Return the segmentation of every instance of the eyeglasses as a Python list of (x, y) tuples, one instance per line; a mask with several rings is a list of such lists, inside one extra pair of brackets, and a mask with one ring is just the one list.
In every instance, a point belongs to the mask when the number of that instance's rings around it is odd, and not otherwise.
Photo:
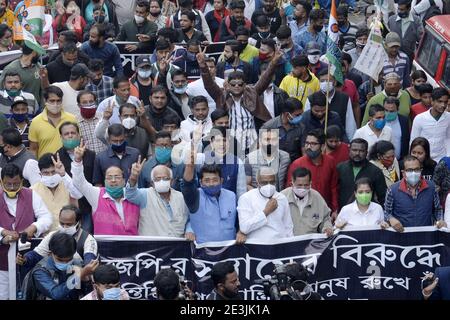
[(412, 172), (417, 173), (421, 173), (422, 169), (420, 168), (416, 168), (414, 169), (405, 169), (405, 172), (412, 173)]
[(21, 189), (22, 183), (16, 183), (10, 184), (12, 183), (6, 183), (6, 184), (2, 182), (3, 187), (7, 190), (9, 191), (18, 190), (20, 187)]
[(243, 87), (244, 85), (244, 83), (243, 82), (237, 83), (230, 83), (232, 82), (229, 83), (231, 87)]
[(320, 145), (320, 143), (314, 142), (305, 142), (304, 146), (305, 144), (305, 146), (309, 145), (314, 147)]
[(158, 177), (153, 179), (154, 182), (164, 181), (168, 181), (172, 180), (168, 177)]
[(105, 180), (112, 181), (118, 181), (123, 179), (123, 177), (118, 175), (114, 176), (107, 176), (106, 175)]

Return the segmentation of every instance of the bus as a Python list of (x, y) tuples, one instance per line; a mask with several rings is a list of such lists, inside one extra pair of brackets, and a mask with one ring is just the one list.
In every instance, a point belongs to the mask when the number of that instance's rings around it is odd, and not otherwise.
[(450, 15), (439, 15), (431, 18), (426, 21), (425, 30), (416, 53), (413, 63), (414, 68), (417, 70), (423, 70), (427, 75), (429, 83), (436, 87), (443, 87), (449, 90), (450, 88)]

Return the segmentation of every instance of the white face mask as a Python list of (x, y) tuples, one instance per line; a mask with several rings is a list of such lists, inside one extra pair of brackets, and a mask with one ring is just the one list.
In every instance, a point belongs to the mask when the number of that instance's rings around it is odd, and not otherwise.
[(276, 192), (276, 188), (275, 186), (271, 184), (269, 184), (259, 187), (259, 192), (260, 190), (261, 195), (267, 198), (271, 198), (274, 194)]
[(134, 15), (134, 18), (137, 24), (142, 24), (145, 20), (145, 18), (140, 16)]
[(147, 79), (150, 78), (151, 74), (152, 74), (152, 70), (148, 70), (138, 69), (138, 76), (143, 79)]
[(169, 191), (170, 189), (170, 180), (166, 181), (167, 180), (162, 180), (154, 182), (155, 190), (159, 193), (165, 193)]
[(76, 225), (66, 228), (60, 225), (59, 228), (59, 232), (61, 232), (69, 235), (72, 236), (77, 232), (78, 222)]
[(122, 125), (127, 129), (131, 129), (135, 127), (136, 125), (136, 120), (134, 118), (128, 117), (122, 120)]
[(293, 187), (293, 190), (296, 195), (300, 198), (303, 198), (309, 193), (310, 189), (306, 189), (302, 188)]
[(320, 88), (323, 93), (331, 92), (332, 91), (334, 87), (332, 82), (328, 81), (323, 81), (325, 82), (320, 82)]
[(43, 176), (41, 177), (41, 181), (43, 184), (49, 188), (53, 188), (57, 186), (62, 180), (62, 177), (58, 174), (54, 174), (56, 175), (48, 176)]
[(314, 65), (319, 61), (320, 57), (320, 55), (307, 55), (309, 62)]

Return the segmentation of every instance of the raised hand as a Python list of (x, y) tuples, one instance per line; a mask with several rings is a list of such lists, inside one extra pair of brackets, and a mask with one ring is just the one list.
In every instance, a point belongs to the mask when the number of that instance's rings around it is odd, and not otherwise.
[(167, 70), (169, 65), (173, 59), (173, 57), (172, 55), (171, 57), (169, 52), (165, 57), (160, 60), (159, 65), (160, 72), (165, 73), (166, 73)]
[(56, 173), (60, 175), (62, 177), (64, 177), (66, 173), (65, 168), (63, 164), (60, 159), (59, 153), (57, 153), (56, 156), (57, 156), (56, 161), (53, 155), (51, 158), (53, 163), (54, 164)]
[(113, 104), (114, 104), (113, 100), (110, 100), (106, 109), (104, 110), (103, 114), (103, 118), (104, 120), (108, 120), (112, 117), (113, 113)]
[(145, 157), (141, 162), (141, 155), (139, 155), (137, 162), (133, 163), (131, 169), (131, 174), (130, 179), (132, 175), (136, 180), (139, 176), (143, 168), (146, 161)]
[(207, 47), (206, 45), (203, 50), (199, 46), (199, 53), (196, 55), (197, 61), (200, 67), (204, 66), (206, 65), (205, 60), (206, 54), (205, 54)]
[(138, 118), (139, 117), (141, 117), (145, 115), (145, 108), (144, 103), (141, 99), (140, 102), (140, 103), (136, 110)]
[(84, 144), (84, 141), (81, 139), (79, 146), (74, 149), (74, 161), (77, 162), (81, 162), (83, 158), (86, 148)]
[(48, 78), (48, 71), (45, 67), (41, 67), (39, 70), (39, 75), (41, 79), (45, 79)]

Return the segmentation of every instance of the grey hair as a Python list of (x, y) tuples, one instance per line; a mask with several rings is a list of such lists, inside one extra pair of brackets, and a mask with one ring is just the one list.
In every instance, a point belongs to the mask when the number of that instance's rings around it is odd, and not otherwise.
[(151, 180), (154, 181), (154, 171), (157, 169), (162, 167), (168, 170), (169, 171), (169, 175), (170, 179), (173, 179), (173, 174), (171, 169), (166, 166), (162, 165), (158, 165), (154, 167), (151, 172)]
[(400, 76), (396, 73), (395, 72), (391, 72), (387, 74), (384, 77), (384, 81), (390, 80), (391, 79), (395, 79), (399, 81), (401, 81), (401, 80)]
[(260, 180), (258, 179), (260, 176), (275, 175), (276, 177), (276, 173), (275, 170), (269, 167), (265, 166), (261, 166), (257, 171), (257, 180)]

